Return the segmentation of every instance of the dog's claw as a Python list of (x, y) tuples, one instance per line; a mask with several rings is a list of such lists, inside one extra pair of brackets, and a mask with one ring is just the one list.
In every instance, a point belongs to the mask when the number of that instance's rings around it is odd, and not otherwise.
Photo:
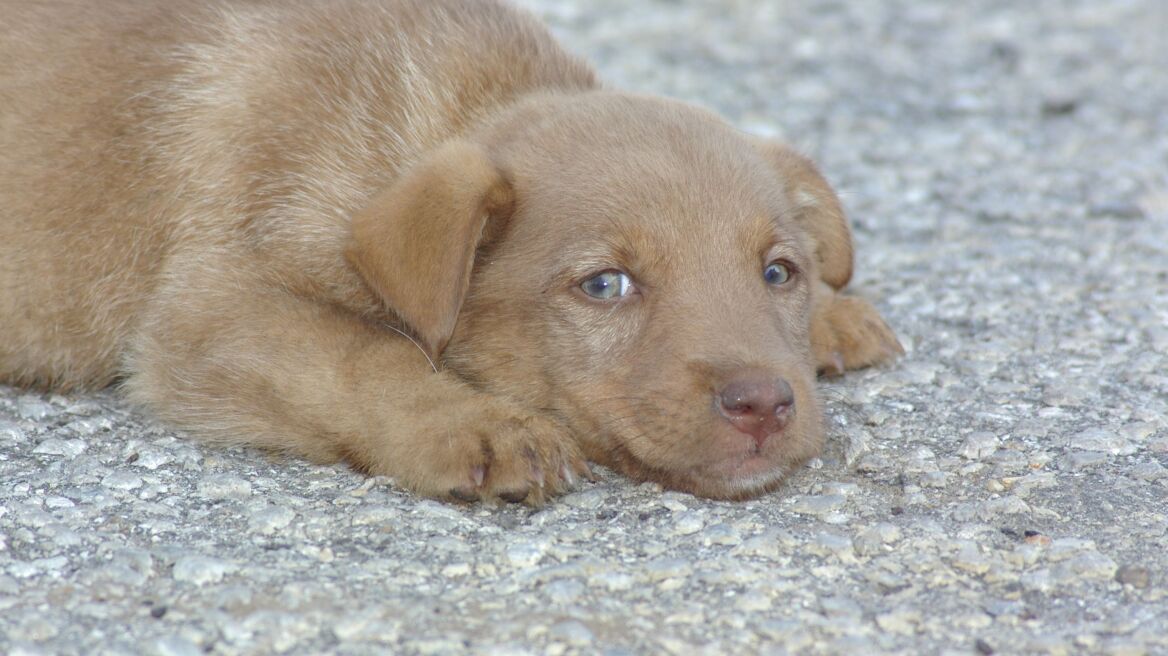
[(831, 360), (832, 358), (832, 368), (831, 375), (842, 376), (846, 370), (846, 364), (842, 353), (837, 351), (832, 353)]
[(575, 475), (567, 464), (561, 466), (560, 476), (569, 488), (575, 487), (577, 480)]
[(844, 375), (847, 369), (843, 355), (838, 351), (833, 351), (829, 357), (829, 362), (821, 366), (818, 372), (822, 376), (830, 378), (838, 377)]

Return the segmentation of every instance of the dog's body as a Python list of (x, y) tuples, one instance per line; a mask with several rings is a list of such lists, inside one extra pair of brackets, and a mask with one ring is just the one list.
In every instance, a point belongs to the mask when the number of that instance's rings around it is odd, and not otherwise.
[(893, 356), (900, 346), (868, 303), (836, 293), (852, 275), (851, 237), (835, 196), (810, 163), (782, 147), (752, 140), (702, 111), (678, 103), (600, 90), (589, 67), (569, 56), (527, 15), (487, 0), (237, 0), (225, 3), (188, 0), (0, 1), (0, 255), (0, 381), (63, 388), (108, 384), (121, 377), (133, 401), (201, 436), (349, 463), (428, 495), (542, 500), (585, 471), (584, 457), (644, 479), (712, 496), (739, 497), (772, 488), (821, 443), (814, 371), (871, 364)]

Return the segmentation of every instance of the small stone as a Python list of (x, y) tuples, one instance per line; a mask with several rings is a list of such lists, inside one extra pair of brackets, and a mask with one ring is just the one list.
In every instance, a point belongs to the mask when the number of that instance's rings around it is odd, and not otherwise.
[(565, 495), (561, 500), (562, 503), (574, 508), (589, 510), (593, 510), (601, 508), (605, 503), (607, 499), (607, 495), (605, 491), (601, 489), (589, 489)]
[(1100, 653), (1106, 654), (1106, 656), (1146, 656), (1150, 653), (1146, 639), (1133, 638), (1118, 636), (1109, 639), (1103, 644)]
[(1026, 604), (1018, 600), (990, 599), (982, 605), (985, 612), (990, 618), (1009, 617), (1019, 617), (1026, 612)]
[(68, 559), (64, 556), (56, 556), (52, 557), (44, 558), (34, 560), (30, 563), (34, 568), (40, 572), (52, 574), (58, 573), (66, 567), (69, 563)]
[(1041, 473), (1034, 473), (1023, 476), (1018, 476), (1003, 478), (1002, 482), (1004, 489), (1012, 491), (1020, 497), (1027, 497), (1034, 489), (1048, 489), (1057, 487), (1058, 483), (1058, 478), (1053, 472), (1043, 472)]
[(693, 511), (687, 511), (678, 514), (674, 519), (673, 526), (673, 533), (676, 535), (690, 535), (698, 532), (704, 527), (705, 521), (700, 513)]
[(985, 463), (993, 465), (1000, 473), (1018, 475), (1031, 472), (1031, 461), (1028, 455), (1016, 449), (1010, 448), (1002, 448), (983, 458)]
[(351, 641), (359, 638), (372, 619), (364, 613), (358, 614), (341, 616), (334, 621), (330, 627), (333, 634), (339, 641)]
[(692, 574), (694, 567), (686, 560), (674, 558), (663, 558), (648, 562), (644, 565), (643, 570), (649, 581), (654, 583), (669, 579), (677, 579), (686, 578)]
[(117, 470), (102, 478), (101, 485), (108, 488), (126, 491), (134, 490), (142, 486), (143, 482), (142, 478), (130, 472), (121, 470)]
[(188, 640), (180, 636), (170, 636), (159, 639), (154, 645), (154, 653), (158, 656), (203, 656), (203, 650)]
[(732, 546), (740, 544), (742, 540), (737, 530), (727, 524), (721, 523), (710, 526), (703, 531), (701, 537), (704, 545), (713, 545)]
[(550, 638), (563, 642), (575, 647), (586, 647), (594, 642), (594, 637), (592, 632), (586, 625), (579, 621), (575, 620), (566, 620), (557, 623), (549, 629), (548, 634)]
[(86, 450), (87, 446), (83, 440), (77, 439), (70, 439), (50, 438), (43, 441), (33, 449), (33, 454), (53, 455), (74, 458), (80, 455)]
[(820, 609), (824, 616), (830, 619), (842, 618), (843, 619), (857, 619), (862, 616), (863, 610), (860, 604), (849, 598), (843, 597), (825, 597), (820, 600)]
[(812, 491), (817, 494), (823, 494), (840, 495), (846, 497), (851, 497), (859, 494), (861, 490), (858, 484), (850, 482), (836, 481), (830, 481), (814, 486)]
[(37, 397), (31, 396), (22, 396), (17, 400), (16, 407), (16, 412), (21, 418), (36, 421), (40, 421), (51, 415), (57, 414), (57, 410), (50, 404)]
[(72, 500), (65, 497), (53, 495), (53, 496), (46, 497), (44, 503), (46, 508), (51, 509), (57, 509), (72, 508), (77, 505)]
[(999, 438), (991, 432), (979, 431), (970, 434), (966, 437), (958, 451), (958, 455), (969, 460), (981, 460), (993, 454), (998, 449), (1000, 442)]
[(18, 443), (24, 442), (26, 438), (25, 433), (15, 422), (4, 420), (0, 420), (0, 442), (5, 442), (3, 441)]
[(1093, 540), (1080, 538), (1060, 538), (1056, 540), (1048, 540), (1049, 548), (1046, 554), (1046, 559), (1050, 562), (1059, 562), (1087, 552), (1091, 552), (1096, 550), (1096, 544)]
[(1150, 582), (1151, 577), (1149, 569), (1141, 566), (1123, 565), (1118, 568), (1115, 578), (1120, 583), (1132, 586), (1139, 589), (1147, 588)]
[(896, 610), (876, 616), (876, 622), (879, 627), (884, 630), (893, 633), (905, 635), (913, 633), (921, 618), (920, 613), (915, 611), (914, 610)]
[(544, 592), (553, 603), (564, 605), (573, 603), (586, 593), (587, 587), (580, 581), (573, 579), (564, 579), (550, 582), (543, 587)]
[(464, 562), (460, 562), (447, 565), (441, 569), (440, 573), (445, 578), (459, 578), (467, 576), (471, 573), (472, 569), (470, 563)]
[(1039, 533), (1036, 533), (1025, 536), (1023, 540), (1025, 544), (1034, 546), (1047, 547), (1052, 544), (1052, 539), (1048, 536)]
[(870, 453), (871, 449), (872, 436), (870, 431), (858, 427), (848, 429), (846, 433), (847, 439), (844, 457), (845, 465), (850, 468), (855, 466), (863, 458)]
[(754, 625), (759, 634), (782, 645), (784, 649), (790, 649), (791, 653), (800, 652), (814, 644), (814, 637), (801, 622), (793, 620), (763, 619)]
[(1032, 510), (1028, 504), (1016, 495), (1011, 495), (1000, 498), (988, 500), (979, 505), (978, 516), (983, 520), (988, 522), (997, 520), (1004, 516), (1023, 514), (1030, 514)]
[(783, 529), (773, 528), (761, 534), (746, 539), (734, 552), (740, 554), (754, 556), (758, 556), (775, 560), (792, 553), (797, 547), (799, 542), (791, 533)]
[(682, 496), (675, 492), (668, 492), (661, 495), (660, 502), (662, 506), (675, 513), (683, 512), (688, 510), (688, 506), (684, 502)]
[(198, 484), (198, 493), (210, 500), (239, 500), (249, 498), (253, 492), (251, 483), (238, 476), (231, 474), (215, 474), (204, 477)]
[(127, 461), (136, 467), (141, 467), (152, 471), (156, 470), (160, 467), (170, 463), (174, 460), (173, 456), (164, 450), (154, 447), (143, 447), (133, 453)]
[(794, 498), (791, 505), (791, 510), (802, 514), (823, 515), (837, 511), (845, 505), (847, 497), (837, 494), (825, 494), (823, 495), (805, 495)]
[(257, 512), (250, 517), (249, 524), (250, 530), (266, 535), (271, 535), (285, 528), (295, 519), (296, 513), (291, 509), (280, 506), (271, 506)]
[(613, 592), (629, 590), (633, 587), (635, 580), (628, 574), (621, 572), (602, 572), (593, 576), (590, 581), (592, 585), (602, 587)]
[(705, 614), (701, 608), (693, 604), (689, 604), (668, 615), (665, 619), (665, 624), (682, 624), (695, 625), (700, 624), (705, 621)]
[(1098, 386), (1075, 379), (1062, 379), (1053, 382), (1044, 389), (1043, 396), (1043, 401), (1046, 405), (1056, 407), (1076, 407), (1095, 399), (1099, 396)]
[(1152, 482), (1160, 480), (1168, 476), (1168, 469), (1158, 463), (1158, 462), (1150, 462), (1140, 463), (1130, 468), (1129, 474), (1133, 479)]
[(920, 476), (920, 486), (923, 488), (938, 489), (946, 487), (949, 484), (950, 474), (943, 471), (935, 470), (923, 472)]
[(952, 560), (953, 567), (976, 575), (982, 575), (989, 571), (990, 567), (990, 562), (980, 553), (975, 545), (971, 543), (965, 543)]
[(859, 461), (854, 467), (857, 472), (869, 474), (886, 474), (894, 471), (898, 468), (896, 462), (883, 454), (872, 452), (861, 457)]
[(1090, 215), (1120, 219), (1139, 219), (1145, 216), (1144, 210), (1139, 203), (1131, 200), (1116, 199), (1104, 201), (1093, 204), (1089, 207)]
[(833, 555), (842, 559), (848, 559), (854, 556), (854, 547), (852, 539), (847, 536), (829, 532), (822, 532), (815, 536), (814, 540), (809, 543), (806, 548), (807, 552), (815, 555), (824, 556)]
[(400, 637), (400, 630), (396, 624), (382, 618), (380, 610), (371, 609), (345, 615), (334, 622), (331, 627), (333, 633), (339, 641), (369, 642), (386, 644), (396, 642)]
[(1115, 432), (1101, 428), (1089, 428), (1075, 435), (1069, 440), (1069, 445), (1080, 451), (1095, 452), (1101, 452), (1111, 455), (1130, 455), (1136, 452), (1137, 447), (1123, 436)]
[(885, 546), (901, 539), (901, 530), (893, 524), (881, 522), (875, 525), (863, 528), (857, 534), (854, 541), (857, 554), (864, 556), (872, 556), (885, 551)]
[(1120, 429), (1125, 438), (1129, 440), (1140, 442), (1144, 441), (1156, 433), (1156, 428), (1153, 424), (1143, 421), (1134, 421), (1126, 424)]
[(738, 596), (735, 605), (736, 609), (745, 613), (760, 612), (764, 612), (772, 609), (773, 601), (770, 596), (764, 593), (756, 591), (751, 591)]
[(400, 518), (400, 512), (393, 508), (387, 506), (377, 505), (365, 505), (353, 510), (350, 514), (350, 522), (352, 526), (381, 526), (383, 527), (392, 526), (394, 521)]
[(549, 546), (546, 542), (526, 542), (510, 545), (505, 552), (505, 557), (507, 561), (512, 567), (521, 568), (527, 568), (535, 566), (544, 556)]
[(1113, 579), (1117, 575), (1118, 566), (1113, 560), (1102, 554), (1092, 551), (1070, 559), (1056, 565), (1052, 570), (1052, 578), (1059, 583), (1072, 583), (1080, 581), (1101, 581)]
[(239, 567), (219, 559), (202, 556), (186, 556), (178, 559), (174, 565), (172, 575), (176, 581), (191, 583), (197, 585), (203, 585), (209, 583), (215, 583), (221, 580), (228, 574), (235, 572)]
[[(67, 548), (79, 546), (85, 542), (81, 535), (71, 530), (63, 529), (53, 537), (53, 544), (62, 548)], [(4, 549), (0, 546), (0, 550)]]
[(1060, 635), (1052, 633), (1031, 636), (1020, 651), (1024, 653), (1049, 654), (1053, 656), (1071, 655), (1075, 652), (1070, 643)]
[(102, 417), (96, 418), (86, 418), (73, 421), (64, 426), (63, 430), (71, 432), (79, 436), (90, 436), (102, 430), (107, 430), (111, 427), (111, 423), (108, 418)]
[(759, 579), (759, 570), (755, 568), (733, 560), (721, 561), (711, 561), (704, 567), (697, 570), (696, 577), (697, 581), (713, 585), (744, 585), (757, 583)]

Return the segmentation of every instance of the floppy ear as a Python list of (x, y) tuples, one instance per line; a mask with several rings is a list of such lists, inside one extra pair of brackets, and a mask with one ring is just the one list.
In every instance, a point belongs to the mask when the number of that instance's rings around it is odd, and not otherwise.
[(412, 329), (429, 355), (436, 360), (451, 336), (469, 283), (475, 254), (489, 217), (510, 213), (513, 203), (511, 188), (480, 146), (455, 140), (438, 148), (402, 175), (389, 188), (374, 196), (366, 207), (353, 216), (346, 257), (387, 306)]
[(777, 171), (786, 193), (798, 210), (796, 217), (814, 239), (821, 278), (834, 289), (841, 289), (850, 281), (853, 269), (853, 243), (848, 221), (837, 196), (811, 160), (781, 143), (759, 140), (759, 148), (764, 157)]

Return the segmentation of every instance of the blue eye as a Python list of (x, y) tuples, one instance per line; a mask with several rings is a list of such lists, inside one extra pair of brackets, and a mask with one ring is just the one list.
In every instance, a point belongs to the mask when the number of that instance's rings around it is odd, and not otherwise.
[(606, 270), (586, 280), (580, 284), (580, 288), (589, 296), (601, 300), (609, 300), (627, 295), (633, 288), (631, 279), (627, 274), (614, 270)]
[(773, 285), (781, 285), (789, 281), (791, 277), (791, 272), (788, 266), (781, 262), (772, 262), (763, 270), (763, 276), (767, 283)]

